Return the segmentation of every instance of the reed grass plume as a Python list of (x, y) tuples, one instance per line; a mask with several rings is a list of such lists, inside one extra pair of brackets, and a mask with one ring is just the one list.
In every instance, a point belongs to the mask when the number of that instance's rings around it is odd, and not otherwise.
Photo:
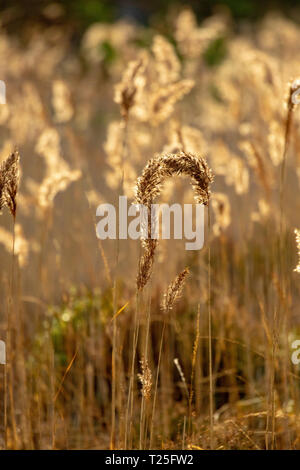
[(185, 175), (190, 177), (194, 193), (194, 197), (197, 203), (207, 205), (210, 197), (210, 186), (213, 180), (212, 172), (208, 166), (206, 160), (202, 157), (182, 151), (176, 154), (172, 154), (162, 155), (152, 159), (148, 162), (142, 173), (141, 177), (138, 178), (136, 188), (136, 203), (144, 205), (148, 208), (148, 237), (143, 242), (144, 252), (140, 261), (137, 279), (137, 286), (138, 290), (143, 289), (147, 283), (151, 275), (155, 251), (157, 244), (157, 240), (151, 238), (152, 230), (151, 232), (152, 224), (151, 205), (159, 195), (161, 191), (163, 183), (167, 178), (178, 175)]
[(140, 58), (134, 61), (130, 62), (128, 66), (123, 75), (121, 82), (116, 86), (115, 91), (115, 102), (119, 104), (123, 118), (127, 119), (130, 109), (133, 107), (135, 98), (138, 88), (140, 85), (141, 77), (145, 67), (146, 63), (146, 56), (141, 54)]
[(74, 109), (72, 103), (72, 99), (70, 91), (66, 82), (62, 80), (54, 80), (52, 87), (52, 104), (54, 112), (54, 118), (55, 122), (60, 123), (65, 123), (71, 120), (74, 114)]
[(157, 245), (157, 239), (149, 239), (143, 243), (144, 251), (142, 256), (139, 262), (137, 280), (137, 289), (142, 290), (146, 285), (149, 280), (152, 273), (155, 252)]
[(173, 282), (169, 285), (167, 290), (163, 297), (162, 305), (162, 309), (164, 312), (168, 312), (173, 309), (173, 307), (176, 301), (180, 298), (186, 279), (189, 274), (189, 269), (186, 267), (182, 272), (178, 274)]
[(152, 382), (152, 373), (147, 360), (143, 357), (140, 362), (141, 368), (141, 372), (142, 373), (138, 374), (138, 378), (142, 386), (142, 394), (145, 399), (148, 400), (151, 398)]
[(0, 166), (0, 210), (6, 205), (14, 219), (16, 215), (17, 202), (16, 199), (18, 189), (19, 181), (19, 155), (18, 151), (14, 151)]
[(231, 222), (231, 212), (230, 203), (228, 198), (226, 194), (222, 193), (212, 193), (211, 204), (213, 211), (214, 215), (213, 232), (215, 236), (218, 236), (228, 228)]
[(43, 208), (51, 207), (55, 198), (58, 193), (66, 190), (69, 185), (73, 182), (77, 181), (81, 176), (81, 170), (65, 170), (53, 174), (45, 178), (40, 187), (38, 193), (38, 202), (40, 207)]
[(149, 103), (148, 118), (154, 126), (157, 126), (167, 119), (174, 111), (174, 105), (184, 96), (191, 91), (194, 86), (195, 82), (189, 79), (184, 79), (177, 82), (168, 84), (163, 87), (158, 85), (155, 87), (153, 89), (149, 99)]
[(6, 198), (5, 200), (5, 173), (3, 170), (3, 163), (0, 168), (0, 212), (5, 205)]
[[(18, 11), (1, 6), (0, 51), (1, 79), (7, 86), (6, 104), (0, 104), (0, 339), (7, 343), (7, 366), (0, 365), (0, 449), (184, 449), (300, 449), (300, 382), (299, 355), (292, 342), (300, 340), (300, 230), (299, 221), (300, 153), (299, 12), (285, 2), (283, 15), (264, 6), (264, 16), (254, 24), (245, 14), (241, 20), (230, 14), (231, 6), (214, 10), (215, 14), (206, 18), (204, 9), (197, 6), (197, 13), (181, 2), (152, 2), (153, 12), (158, 3), (169, 4), (140, 24), (146, 2), (134, 2), (136, 8), (124, 14), (123, 2), (45, 1), (35, 3), (34, 11), (26, 8), (27, 2), (18, 1)], [(204, 247), (200, 252), (184, 249), (184, 240), (177, 240), (175, 229), (165, 241), (161, 224), (168, 218), (154, 212), (148, 220), (143, 240), (131, 240), (129, 228), (139, 223), (117, 197), (126, 194), (128, 209), (133, 201), (150, 208), (152, 203), (186, 204), (196, 202), (207, 206)], [(105, 4), (104, 15), (89, 11), (82, 24), (78, 14), (74, 23), (68, 4)], [(107, 239), (97, 239), (98, 205), (109, 210), (100, 218), (107, 228)], [(114, 2), (120, 18), (105, 23)], [(158, 239), (151, 239), (151, 228), (155, 228)], [(127, 13), (137, 19), (130, 22)]]
[(121, 104), (121, 110), (123, 117), (127, 115), (130, 109), (133, 117), (138, 121), (151, 124), (151, 126), (156, 127), (166, 121), (175, 112), (175, 107), (182, 99), (186, 95), (190, 92), (195, 85), (195, 80), (188, 78), (182, 78), (182, 65), (178, 57), (174, 47), (167, 39), (160, 35), (154, 36), (151, 48), (152, 54), (144, 52), (142, 56), (143, 66), (139, 70), (137, 74), (133, 74), (130, 65), (124, 75), (121, 83), (117, 86), (116, 91), (115, 100)]
[(299, 78), (290, 82), (289, 86), (288, 99), (287, 98), (288, 108), (294, 111), (298, 103), (298, 97), (297, 97), (300, 90), (300, 80)]

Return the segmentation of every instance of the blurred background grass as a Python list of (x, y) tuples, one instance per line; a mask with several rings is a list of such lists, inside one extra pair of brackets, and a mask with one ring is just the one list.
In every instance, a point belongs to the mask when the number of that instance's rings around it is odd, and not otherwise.
[(145, 26), (158, 26), (168, 32), (168, 25), (166, 21), (167, 13), (173, 10), (175, 12), (183, 7), (188, 6), (192, 8), (199, 22), (215, 13), (222, 11), (228, 11), (233, 19), (237, 28), (243, 21), (252, 22), (258, 21), (267, 13), (274, 11), (280, 12), (296, 21), (300, 21), (300, 0), (269, 0), (261, 2), (246, 0), (191, 0), (187, 1), (177, 0), (154, 0), (150, 2), (146, 0), (59, 0), (55, 1), (47, 0), (1, 0), (0, 5), (2, 23), (7, 30), (14, 34), (19, 34), (37, 24), (41, 26), (58, 25), (65, 25), (71, 28), (75, 36), (81, 36), (89, 25), (95, 22), (114, 22), (120, 19), (132, 20)]

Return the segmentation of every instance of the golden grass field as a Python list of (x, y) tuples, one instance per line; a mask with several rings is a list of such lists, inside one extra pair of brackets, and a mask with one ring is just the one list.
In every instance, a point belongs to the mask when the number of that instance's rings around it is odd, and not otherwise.
[[(233, 31), (231, 19), (227, 14), (215, 14), (199, 24), (190, 8), (165, 17), (171, 36), (162, 29), (141, 26), (122, 19), (110, 24), (95, 23), (86, 30), (75, 51), (67, 30), (60, 27), (33, 28), (23, 42), (0, 29), (1, 80), (6, 83), (6, 104), (0, 104), (0, 266), (0, 339), (6, 342), (8, 364), (0, 366), (0, 448), (18, 449), (300, 449), (300, 368), (292, 360), (294, 340), (300, 340), (299, 304), (300, 200), (300, 107), (291, 98), (298, 91), (300, 26), (276, 14), (269, 14), (256, 25)], [(161, 240), (142, 243), (132, 240), (98, 240), (95, 231), (97, 205), (106, 202), (116, 205), (119, 195), (127, 195), (129, 200), (192, 203), (195, 194), (197, 202), (205, 204), (206, 224), (204, 249), (197, 251), (185, 251), (183, 240)]]

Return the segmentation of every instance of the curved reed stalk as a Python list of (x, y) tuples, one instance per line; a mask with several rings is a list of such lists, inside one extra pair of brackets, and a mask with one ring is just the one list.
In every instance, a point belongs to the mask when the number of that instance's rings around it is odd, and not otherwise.
[[(138, 178), (136, 190), (136, 203), (142, 204), (148, 208), (148, 214), (151, 209), (151, 205), (161, 192), (162, 186), (166, 178), (178, 175), (186, 175), (191, 178), (194, 191), (194, 196), (197, 203), (207, 205), (210, 197), (210, 185), (214, 179), (205, 159), (201, 157), (187, 152), (182, 151), (175, 154), (162, 155), (150, 160), (144, 169), (142, 175)], [(144, 240), (142, 240), (144, 251), (139, 264), (139, 268), (137, 278), (137, 289), (142, 290), (147, 283), (151, 275), (153, 264), (155, 251), (157, 244), (157, 240), (151, 238), (151, 218), (148, 216), (148, 237)]]
[(18, 188), (19, 180), (19, 155), (18, 151), (14, 151), (0, 166), (0, 210), (6, 205), (14, 219), (16, 215), (16, 197)]

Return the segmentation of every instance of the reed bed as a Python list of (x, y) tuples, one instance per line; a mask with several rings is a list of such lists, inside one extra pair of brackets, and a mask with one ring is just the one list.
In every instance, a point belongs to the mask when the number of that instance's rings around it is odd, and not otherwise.
[[(300, 449), (300, 375), (295, 341), (300, 340), (299, 303), (300, 299), (299, 254), (300, 117), (298, 104), (299, 76), (298, 46), (300, 35), (299, 25), (276, 14), (267, 15), (259, 25), (234, 32), (229, 15), (220, 13), (199, 24), (189, 7), (168, 14), (165, 28), (155, 22), (150, 29), (122, 20), (109, 24), (92, 24), (75, 47), (70, 34), (59, 27), (33, 31), (19, 41), (0, 28), (0, 58), (6, 65), (2, 78), (8, 87), (7, 103), (0, 106), (0, 263), (0, 340), (6, 341), (6, 364), (0, 364), (0, 448), (6, 449)], [(185, 250), (184, 241), (158, 239), (126, 240), (118, 234), (114, 240), (97, 240), (95, 230), (97, 205), (104, 202), (117, 205), (119, 195), (127, 195), (129, 203), (143, 204), (148, 208), (155, 202), (201, 204), (205, 206), (205, 243), (200, 251)]]

